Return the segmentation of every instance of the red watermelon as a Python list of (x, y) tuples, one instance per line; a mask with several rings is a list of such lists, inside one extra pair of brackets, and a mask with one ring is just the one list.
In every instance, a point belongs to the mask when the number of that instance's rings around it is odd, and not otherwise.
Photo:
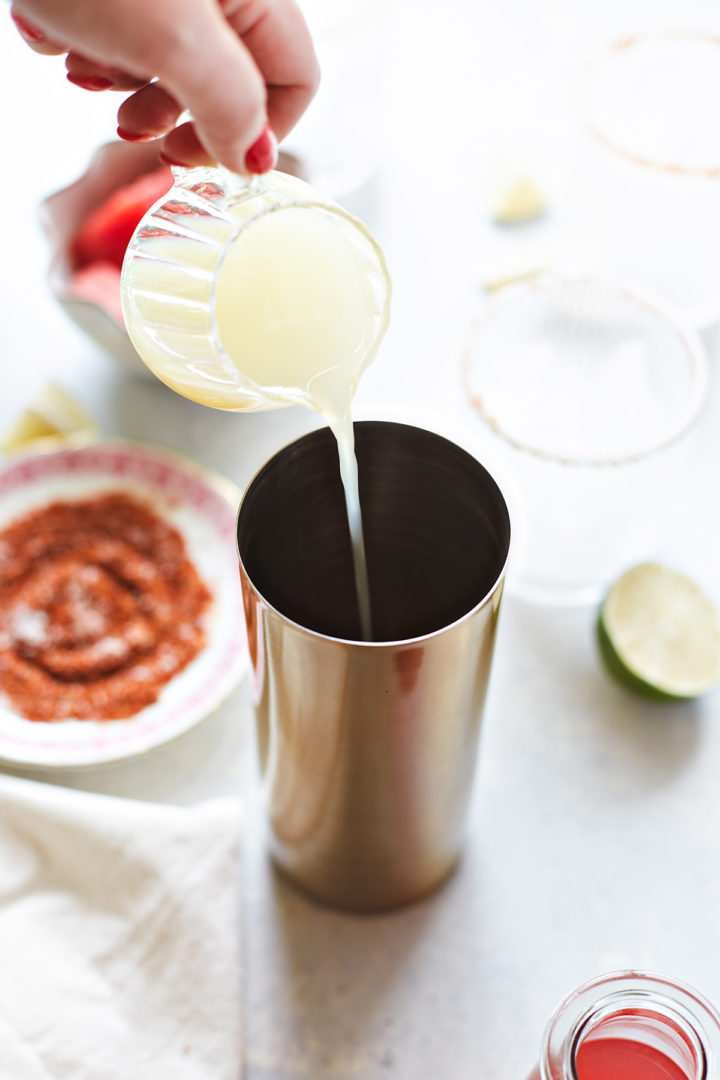
[(87, 218), (72, 242), (71, 251), (75, 267), (80, 268), (94, 262), (111, 263), (121, 269), (127, 246), (139, 222), (147, 210), (172, 187), (173, 178), (169, 168), (164, 166), (118, 189), (93, 211)]

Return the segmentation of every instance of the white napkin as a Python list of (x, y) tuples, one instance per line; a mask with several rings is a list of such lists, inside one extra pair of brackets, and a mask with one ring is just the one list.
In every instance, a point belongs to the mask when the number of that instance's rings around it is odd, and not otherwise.
[(144, 803), (68, 790), (0, 775), (0, 1078), (9, 1080), (237, 1080), (241, 1074), (241, 1020), (239, 806), (235, 800), (216, 800), (188, 808)]

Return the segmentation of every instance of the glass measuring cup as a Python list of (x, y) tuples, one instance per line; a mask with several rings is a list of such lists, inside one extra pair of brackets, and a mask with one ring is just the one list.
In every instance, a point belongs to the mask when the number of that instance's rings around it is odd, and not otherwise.
[[(231, 411), (256, 410), (296, 403), (318, 407), (310, 381), (284, 379), (281, 364), (266, 363), (259, 332), (244, 339), (242, 326), (227, 327), (233, 320), (233, 296), (239, 303), (252, 275), (239, 273), (229, 295), (226, 269), (243, 249), (239, 246), (257, 225), (280, 219), (330, 244), (324, 266), (313, 266), (313, 245), (306, 244), (307, 264), (285, 266), (281, 258), (268, 263), (283, 311), (264, 310), (260, 294), (258, 305), (244, 319), (273, 330), (283, 318), (297, 323), (296, 348), (302, 331), (335, 319), (346, 355), (344, 377), (353, 389), (363, 370), (373, 359), (389, 321), (390, 284), (383, 253), (362, 223), (299, 179), (277, 172), (251, 178), (238, 176), (220, 168), (173, 169), (176, 185), (144, 217), (129, 244), (122, 273), (122, 304), (127, 330), (142, 360), (164, 382), (182, 395), (204, 404)], [(352, 303), (349, 287), (342, 293), (341, 275), (326, 272), (336, 256), (363, 282), (363, 306), (350, 319), (342, 305)], [(316, 285), (308, 312), (298, 303), (309, 280)], [(225, 327), (218, 322), (219, 299), (224, 305)], [(332, 361), (328, 359), (322, 378), (333, 377)]]

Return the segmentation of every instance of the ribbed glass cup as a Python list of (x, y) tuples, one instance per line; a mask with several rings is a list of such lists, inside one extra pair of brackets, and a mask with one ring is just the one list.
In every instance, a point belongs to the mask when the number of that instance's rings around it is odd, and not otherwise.
[(383, 254), (363, 224), (338, 205), (295, 177), (278, 172), (251, 178), (235, 175), (222, 168), (173, 169), (176, 185), (145, 214), (128, 247), (122, 271), (122, 301), (126, 327), (143, 362), (167, 385), (190, 399), (229, 411), (259, 410), (290, 404), (286, 387), (283, 399), (270, 387), (261, 387), (243, 372), (243, 356), (230, 356), (223, 345), (217, 322), (215, 306), (218, 277), (227, 253), (259, 219), (292, 209), (332, 218), (333, 225), (360, 256), (371, 286), (375, 309), (366, 329), (363, 352), (365, 366), (372, 360), (389, 320), (390, 285)]

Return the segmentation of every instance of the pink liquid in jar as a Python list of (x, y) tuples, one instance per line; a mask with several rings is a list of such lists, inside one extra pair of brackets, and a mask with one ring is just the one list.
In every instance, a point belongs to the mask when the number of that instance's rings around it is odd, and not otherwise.
[[(605, 1019), (578, 1040), (574, 1053), (575, 1074), (578, 1080), (694, 1080), (700, 1074), (697, 1050), (691, 1045), (682, 1029), (669, 1018), (648, 1012), (628, 1010)], [(540, 1068), (534, 1071), (529, 1080), (541, 1080)]]
[(684, 1033), (671, 1019), (647, 1012), (627, 1012), (607, 1018), (580, 1041), (575, 1054), (575, 1067), (578, 1080), (693, 1080), (697, 1076), (698, 1066), (695, 1052)]

